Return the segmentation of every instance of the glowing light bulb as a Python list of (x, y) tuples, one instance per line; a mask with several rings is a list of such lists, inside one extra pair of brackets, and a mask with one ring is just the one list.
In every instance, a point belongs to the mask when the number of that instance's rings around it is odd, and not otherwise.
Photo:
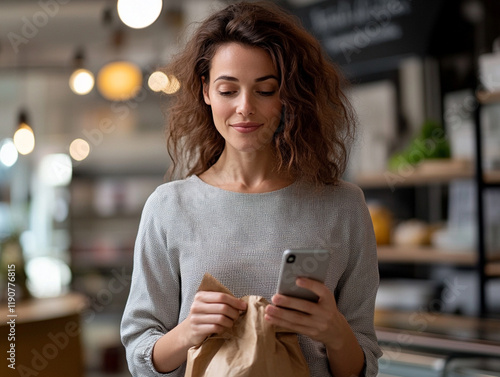
[(80, 95), (84, 95), (89, 93), (92, 89), (94, 85), (94, 78), (93, 74), (89, 71), (85, 69), (79, 69), (74, 71), (71, 76), (69, 82), (70, 87), (74, 93)]
[(14, 134), (13, 141), (18, 152), (23, 155), (27, 155), (33, 151), (35, 146), (35, 138), (34, 134), (32, 130), (26, 123), (22, 123)]
[(73, 159), (77, 161), (81, 161), (88, 157), (90, 153), (90, 147), (89, 143), (85, 140), (78, 138), (71, 143), (69, 149), (70, 155)]
[(161, 13), (162, 7), (162, 0), (118, 0), (117, 7), (118, 15), (124, 24), (132, 28), (139, 29), (144, 28), (154, 23)]

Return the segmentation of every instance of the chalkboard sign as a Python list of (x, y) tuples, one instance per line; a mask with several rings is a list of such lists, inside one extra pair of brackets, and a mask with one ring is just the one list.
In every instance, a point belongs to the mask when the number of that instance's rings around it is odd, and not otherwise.
[(401, 58), (410, 55), (425, 55), (428, 50), (433, 29), (438, 19), (444, 0), (329, 0), (292, 10), (301, 20), (304, 26), (318, 38), (326, 51), (333, 60), (343, 67), (346, 72), (357, 75), (372, 73), (378, 69), (391, 69), (396, 68)]

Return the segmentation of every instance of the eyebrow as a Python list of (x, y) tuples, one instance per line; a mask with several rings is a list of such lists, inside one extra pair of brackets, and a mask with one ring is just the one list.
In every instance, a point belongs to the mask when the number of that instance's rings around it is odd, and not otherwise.
[[(231, 76), (222, 75), (215, 79), (214, 82), (219, 81), (217, 80), (222, 80), (236, 82), (240, 81), (236, 78)], [(265, 81), (269, 79), (274, 79), (277, 81), (279, 81), (277, 77), (274, 75), (268, 75), (255, 79), (255, 82), (260, 82)]]

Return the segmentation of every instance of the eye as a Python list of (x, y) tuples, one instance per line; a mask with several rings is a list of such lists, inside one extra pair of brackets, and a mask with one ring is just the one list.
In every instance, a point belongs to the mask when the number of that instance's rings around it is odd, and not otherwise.
[(229, 96), (234, 94), (236, 92), (234, 91), (219, 91), (219, 93), (218, 91), (219, 95), (224, 96)]
[(259, 94), (263, 96), (272, 96), (277, 92), (273, 90), (274, 91), (258, 91), (258, 95)]

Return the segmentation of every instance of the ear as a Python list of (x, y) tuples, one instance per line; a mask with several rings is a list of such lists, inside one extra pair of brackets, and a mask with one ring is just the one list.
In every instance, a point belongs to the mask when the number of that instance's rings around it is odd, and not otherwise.
[(203, 92), (204, 100), (207, 105), (211, 105), (211, 103), (208, 92), (209, 92), (209, 86), (204, 75), (201, 77), (202, 83), (202, 88)]

